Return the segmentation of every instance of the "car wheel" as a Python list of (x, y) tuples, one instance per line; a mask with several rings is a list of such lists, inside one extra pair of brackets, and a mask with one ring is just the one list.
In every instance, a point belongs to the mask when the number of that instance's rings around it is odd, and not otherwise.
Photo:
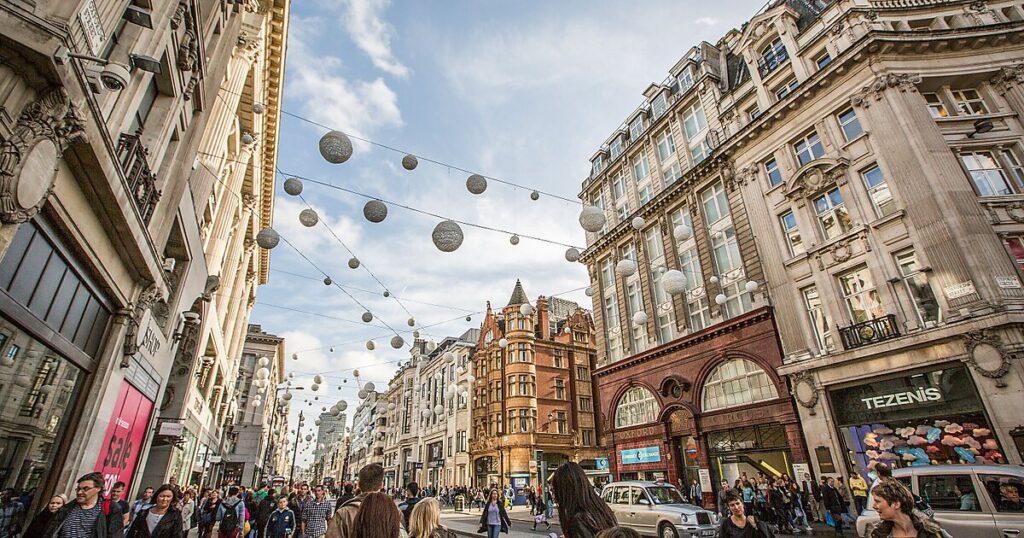
[(673, 525), (665, 522), (659, 526), (659, 538), (678, 538), (677, 532)]

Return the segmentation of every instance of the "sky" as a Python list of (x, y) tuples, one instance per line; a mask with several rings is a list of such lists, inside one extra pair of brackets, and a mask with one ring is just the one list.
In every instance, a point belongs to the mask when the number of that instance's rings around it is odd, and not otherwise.
[[(399, 361), (409, 360), (408, 346), (397, 351), (389, 345), (393, 327), (410, 343), (409, 312), (424, 337), (438, 341), (479, 326), (488, 300), (498, 309), (505, 305), (518, 278), (530, 298), (555, 295), (592, 306), (582, 289), (589, 284), (585, 266), (564, 260), (565, 247), (524, 238), (514, 247), (506, 233), (463, 227), (465, 240), (456, 252), (442, 253), (431, 243), (431, 231), (440, 220), (391, 205), (383, 223), (371, 223), (362, 216), (366, 198), (306, 181), (301, 200), (282, 191), (284, 177), (300, 175), (447, 217), (581, 247), (586, 239), (577, 221), (580, 205), (544, 195), (534, 202), (527, 191), (491, 181), (482, 196), (465, 189), (466, 173), (422, 160), (413, 172), (401, 168), (405, 152), (576, 200), (593, 152), (643, 101), (642, 91), (651, 83), (663, 81), (674, 63), (702, 39), (713, 43), (752, 16), (764, 0), (720, 0), (505, 2), (391, 2), (387, 0), (300, 0), (292, 3), (286, 64), (283, 111), (402, 151), (397, 153), (354, 139), (355, 154), (344, 164), (329, 164), (319, 156), (318, 140), (327, 130), (286, 114), (282, 115), (278, 164), (285, 175), (277, 179), (274, 226), (284, 239), (271, 253), (269, 282), (260, 288), (251, 321), (286, 339), (286, 369), (304, 390), (294, 392), (288, 426), (293, 430), (300, 410), (308, 417), (301, 436), (315, 433), (313, 419), (323, 408), (345, 399), (350, 415), (358, 403), (358, 386), (368, 381), (384, 389)], [(322, 222), (311, 229), (299, 223), (298, 214), (309, 202)], [(299, 465), (310, 463), (312, 444), (300, 443)], [(308, 389), (315, 373), (326, 381), (315, 394)], [(349, 292), (322, 283), (323, 275), (313, 263)], [(348, 268), (349, 252), (342, 243), (362, 262), (358, 270)], [(359, 320), (366, 308), (375, 316), (370, 324)], [(366, 340), (373, 338), (377, 349), (366, 350)]]

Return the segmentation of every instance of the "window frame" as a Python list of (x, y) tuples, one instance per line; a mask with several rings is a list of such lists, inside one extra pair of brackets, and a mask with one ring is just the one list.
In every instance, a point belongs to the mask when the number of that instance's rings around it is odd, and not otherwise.
[[(875, 213), (876, 217), (883, 218), (892, 214), (899, 210), (891, 190), (888, 185), (884, 172), (877, 163), (873, 164), (861, 170), (859, 174), (862, 180)], [(872, 185), (869, 175), (872, 171), (877, 171), (882, 180)], [(884, 190), (889, 195), (880, 204), (875, 195)]]
[[(817, 196), (812, 199), (819, 230), (824, 240), (829, 241), (848, 233), (852, 228), (852, 222), (841, 191), (838, 185), (823, 191)], [(835, 229), (839, 231), (830, 236), (824, 220), (831, 215), (837, 225)], [(827, 208), (819, 211), (818, 200), (824, 200), (827, 204)], [(837, 193), (840, 202), (836, 203), (831, 196), (833, 192)], [(845, 220), (839, 217), (840, 214), (845, 215)]]
[[(787, 249), (791, 257), (806, 253), (806, 247), (803, 243), (797, 220), (794, 211), (790, 209), (777, 216), (784, 236), (786, 239)], [(792, 222), (792, 227), (787, 222), (787, 217), (791, 218)], [(794, 241), (794, 235), (796, 236)]]
[[(950, 88), (949, 91), (957, 111), (957, 115), (970, 117), (987, 115), (991, 113), (990, 108), (985, 100), (981, 90), (978, 88), (967, 87), (956, 89)], [(964, 92), (973, 92), (975, 96), (974, 98), (967, 97)], [(980, 111), (976, 110), (978, 107)]]
[[(825, 154), (824, 146), (820, 136), (815, 129), (811, 129), (801, 136), (790, 143), (791, 148), (799, 166), (802, 167), (823, 157)], [(809, 160), (804, 161), (801, 155), (806, 152), (809, 156)], [(819, 154), (815, 155), (814, 147), (819, 148)]]
[[(979, 197), (991, 197), (1012, 195), (1018, 192), (1010, 176), (1004, 168), (1003, 163), (995, 150), (988, 148), (961, 148), (957, 153), (960, 158), (961, 165), (966, 172), (976, 192)], [(980, 177), (984, 179), (986, 189), (992, 190), (991, 180), (992, 180), (991, 172), (997, 172), (1008, 192), (1002, 192), (994, 191), (987, 194), (983, 192), (979, 180), (979, 175), (975, 175), (975, 172), (981, 172)], [(976, 163), (983, 163), (978, 155), (987, 154), (989, 160), (995, 163), (996, 168), (987, 168), (983, 167), (972, 169), (966, 157), (971, 157)]]
[[(860, 323), (884, 317), (886, 313), (882, 305), (882, 298), (869, 267), (865, 264), (848, 270), (836, 276), (839, 285), (838, 288), (849, 320), (854, 324)], [(858, 274), (862, 275), (861, 280), (866, 286), (859, 289), (848, 284), (850, 278)], [(862, 319), (858, 316), (857, 310), (861, 311), (866, 316)], [(863, 307), (855, 309), (854, 303), (861, 303)], [(873, 306), (877, 311), (872, 311)]]
[[(762, 161), (761, 165), (768, 181), (769, 187), (775, 187), (784, 183), (777, 159), (773, 155), (766, 160)], [(777, 178), (777, 181), (773, 181), (773, 178)]]
[[(851, 142), (864, 134), (864, 131), (854, 107), (849, 107), (835, 115), (846, 142)], [(852, 135), (847, 129), (854, 125), (855, 125), (855, 131)], [(843, 117), (848, 114), (852, 114), (852, 119), (843, 120)]]

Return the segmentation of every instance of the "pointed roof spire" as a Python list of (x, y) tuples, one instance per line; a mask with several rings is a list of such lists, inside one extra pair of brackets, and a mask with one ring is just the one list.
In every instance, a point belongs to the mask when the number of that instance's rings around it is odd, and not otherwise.
[(517, 280), (509, 302), (507, 306), (512, 306), (524, 304), (530, 302), (522, 286), (521, 282), (518, 278)]

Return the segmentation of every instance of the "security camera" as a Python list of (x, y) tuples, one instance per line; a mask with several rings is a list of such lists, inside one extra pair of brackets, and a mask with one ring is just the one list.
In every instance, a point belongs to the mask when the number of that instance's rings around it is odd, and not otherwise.
[(127, 67), (123, 65), (114, 63), (108, 63), (103, 69), (100, 75), (100, 79), (104, 87), (111, 91), (121, 91), (128, 85), (130, 78), (130, 73)]

